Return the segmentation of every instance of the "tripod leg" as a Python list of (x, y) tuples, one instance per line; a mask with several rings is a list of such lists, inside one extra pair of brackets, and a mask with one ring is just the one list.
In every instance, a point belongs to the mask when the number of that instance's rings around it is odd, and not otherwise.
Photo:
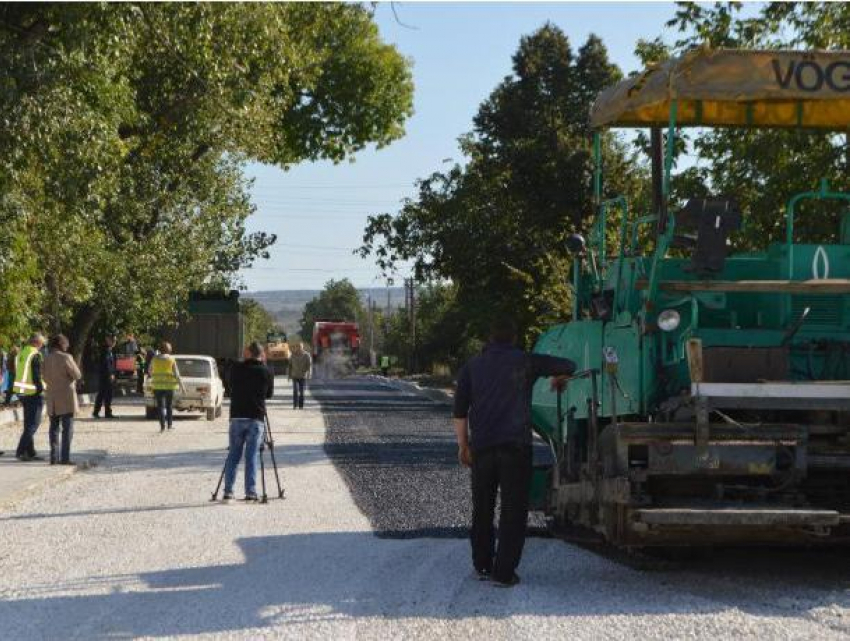
[(212, 494), (211, 501), (216, 501), (217, 499), (218, 493), (224, 478), (225, 473), (227, 464), (227, 458), (224, 464), (217, 484), (215, 490)]
[(278, 498), (284, 498), (284, 490), (281, 484), (278, 467), (276, 462), (276, 458), (274, 452), (274, 442), (271, 434), (271, 430), (267, 414), (266, 412), (265, 417), (265, 428), (267, 436), (267, 442), (268, 444), (276, 482), (278, 490)]
[(264, 462), (264, 447), (261, 445), (259, 456), (260, 457), (261, 477), (262, 490), (261, 503), (267, 503), (268, 501), (267, 493), (266, 488), (265, 473)]
[(281, 485), (278, 468), (275, 457), (273, 444), (270, 444), (269, 449), (275, 477), (278, 490), (278, 497), (283, 499), (284, 495), (284, 491)]

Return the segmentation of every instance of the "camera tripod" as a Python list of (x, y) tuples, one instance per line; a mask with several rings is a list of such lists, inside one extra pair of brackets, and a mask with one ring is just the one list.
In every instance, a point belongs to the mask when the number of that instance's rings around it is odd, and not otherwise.
[[(260, 458), (260, 472), (262, 492), (259, 502), (264, 504), (268, 502), (265, 473), (264, 455), (267, 446), (271, 458), (278, 491), (278, 498), (284, 499), (284, 490), (281, 484), (279, 472), (274, 451), (274, 441), (267, 412), (264, 412), (264, 427), (262, 439), (260, 445), (259, 460)], [(210, 500), (216, 501), (225, 475), (227, 464), (227, 460), (225, 460), (218, 482)]]

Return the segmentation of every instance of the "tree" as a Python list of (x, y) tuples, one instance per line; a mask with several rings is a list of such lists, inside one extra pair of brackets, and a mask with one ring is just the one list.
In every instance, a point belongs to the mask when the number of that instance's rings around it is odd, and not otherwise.
[(348, 279), (337, 280), (331, 279), (326, 284), (323, 290), (313, 299), (306, 304), (300, 322), (301, 327), (300, 334), (305, 341), (311, 340), (314, 323), (319, 320), (340, 321), (362, 321), (365, 314), (359, 292)]
[[(734, 195), (742, 205), (746, 223), (743, 229), (732, 238), (738, 249), (762, 249), (767, 242), (784, 240), (785, 227), (784, 208), (791, 194), (818, 189), (820, 178), (826, 178), (834, 188), (847, 190), (850, 186), (846, 136), (810, 131), (729, 128), (712, 130), (695, 137), (691, 148), (704, 162), (690, 172), (713, 193)], [(754, 17), (740, 17), (741, 4), (716, 3), (712, 5), (679, 2), (676, 16), (667, 24), (678, 28), (681, 37), (671, 47), (673, 55), (697, 45), (736, 48), (799, 48), (850, 49), (850, 6), (846, 3), (826, 3), (775, 2), (765, 4)], [(799, 220), (797, 237), (812, 242), (836, 242), (839, 229), (836, 218), (840, 207), (827, 203), (805, 204)], [(656, 55), (664, 55), (656, 45)]]
[(419, 288), (417, 292), (416, 327), (418, 359), (420, 367), (423, 371), (433, 371), (436, 365), (443, 365), (455, 372), (463, 363), (480, 350), (483, 344), (482, 336), (476, 335), (475, 329), (468, 324), (464, 307), (458, 302), (458, 289), (456, 285), (431, 283)]
[(270, 331), (281, 331), (273, 315), (258, 302), (252, 299), (246, 298), (240, 299), (240, 310), (243, 316), (245, 328), (244, 331), (246, 344), (254, 341), (264, 344)]
[[(420, 180), (418, 198), (406, 202), (396, 215), (385, 214), (369, 217), (361, 255), (374, 255), (380, 268), (390, 271), (399, 260), (412, 260), (419, 280), (449, 280), (456, 288), (457, 304), (472, 327), (472, 334), (484, 335), (493, 313), (512, 313), (529, 339), (546, 325), (569, 317), (570, 288), (568, 283), (570, 262), (563, 243), (569, 234), (583, 229), (593, 213), (591, 139), (587, 117), (591, 102), (602, 88), (621, 78), (619, 71), (608, 60), (604, 44), (591, 35), (575, 56), (563, 31), (549, 23), (522, 40), (513, 59), (513, 75), (506, 77), (481, 105), (473, 121), (473, 131), (460, 139), (460, 147), (469, 162)], [(627, 155), (623, 144), (611, 135), (603, 137), (603, 150), (609, 177), (605, 193), (639, 193), (639, 170)]]
[(385, 145), (402, 135), (404, 121), (411, 112), (412, 90), (409, 65), (394, 48), (381, 42), (369, 9), (357, 4), (88, 4), (0, 5), (0, 63), (6, 73), (0, 83), (0, 194), (0, 222), (14, 234), (6, 246), (16, 264), (34, 268), (12, 271), (0, 264), (0, 287), (14, 286), (27, 303), (9, 320), (0, 305), (0, 323), (21, 327), (34, 317), (70, 332), (77, 354), (96, 324), (133, 331), (169, 320), (191, 289), (230, 286), (238, 269), (265, 255), (274, 236), (246, 233), (245, 220), (253, 211), (242, 169), (249, 159), (283, 166), (324, 158), (338, 162), (370, 144)]

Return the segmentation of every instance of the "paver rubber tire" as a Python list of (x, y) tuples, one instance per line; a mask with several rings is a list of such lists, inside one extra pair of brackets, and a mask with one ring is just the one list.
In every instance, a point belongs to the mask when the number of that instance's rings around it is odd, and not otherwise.
[(216, 416), (216, 408), (210, 408), (206, 410), (206, 420), (211, 421), (215, 420)]
[(156, 413), (156, 408), (146, 407), (145, 408), (145, 418), (148, 420), (152, 420), (156, 418), (157, 418)]
[(223, 408), (223, 404), (219, 403), (216, 408), (215, 415), (216, 419), (222, 415)]

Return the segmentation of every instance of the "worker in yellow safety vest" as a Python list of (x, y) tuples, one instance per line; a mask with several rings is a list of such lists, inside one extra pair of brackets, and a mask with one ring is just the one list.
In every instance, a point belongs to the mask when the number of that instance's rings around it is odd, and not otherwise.
[(172, 347), (168, 342), (163, 342), (160, 347), (160, 353), (151, 360), (149, 371), (151, 385), (156, 403), (161, 432), (167, 428), (172, 430), (174, 392), (178, 389), (185, 392), (176, 361), (171, 355)]
[(16, 452), (17, 460), (26, 461), (44, 460), (36, 454), (34, 443), (34, 436), (41, 423), (44, 401), (43, 396), (44, 384), (42, 378), (42, 356), (40, 350), (44, 347), (45, 339), (40, 333), (34, 333), (26, 344), (20, 351), (16, 360), (16, 371), (13, 390), (20, 400), (23, 410), (23, 429)]

